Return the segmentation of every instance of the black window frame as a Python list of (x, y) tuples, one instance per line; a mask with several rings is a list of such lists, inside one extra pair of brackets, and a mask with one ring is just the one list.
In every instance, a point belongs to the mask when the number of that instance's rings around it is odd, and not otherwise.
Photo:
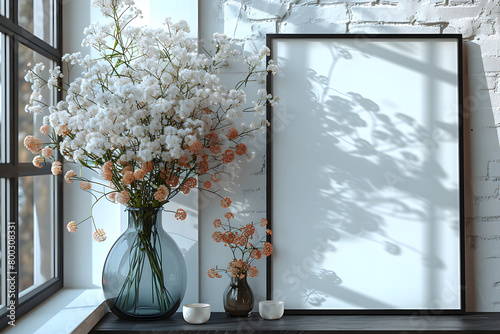
[[(22, 44), (52, 61), (57, 65), (61, 66), (62, 48), (62, 0), (54, 0), (54, 12), (53, 25), (56, 48), (52, 46), (29, 31), (18, 25), (18, 0), (5, 0), (4, 16), (0, 15), (0, 32), (6, 36), (6, 63), (2, 64), (8, 86), (2, 99), (9, 102), (6, 106), (5, 113), (1, 114), (1, 123), (5, 124), (5, 136), (0, 139), (6, 142), (5, 163), (0, 163), (0, 179), (5, 180), (4, 194), (0, 195), (0, 199), (6, 210), (0, 213), (5, 223), (1, 234), (4, 251), (0, 260), (2, 272), (0, 276), (3, 281), (0, 285), (3, 289), (1, 294), (5, 305), (0, 310), (0, 330), (8, 326), (11, 319), (6, 316), (10, 313), (7, 308), (11, 299), (8, 294), (9, 288), (7, 282), (7, 249), (9, 233), (14, 236), (15, 258), (14, 269), (9, 270), (15, 272), (15, 317), (16, 321), (22, 316), (43, 302), (63, 287), (63, 238), (61, 232), (64, 228), (62, 223), (63, 211), (63, 198), (62, 194), (63, 184), (61, 175), (57, 176), (54, 185), (56, 193), (55, 198), (55, 208), (53, 225), (54, 237), (57, 247), (54, 248), (54, 277), (19, 298), (19, 276), (18, 271), (19, 263), (18, 224), (18, 206), (19, 196), (18, 192), (19, 178), (25, 176), (51, 175), (50, 163), (38, 169), (30, 163), (18, 163), (18, 122), (19, 104), (18, 100), (19, 90), (19, 71), (24, 70), (19, 68), (18, 46)], [(9, 222), (14, 222), (14, 230), (9, 229)], [(61, 93), (58, 91), (56, 98), (61, 100)]]

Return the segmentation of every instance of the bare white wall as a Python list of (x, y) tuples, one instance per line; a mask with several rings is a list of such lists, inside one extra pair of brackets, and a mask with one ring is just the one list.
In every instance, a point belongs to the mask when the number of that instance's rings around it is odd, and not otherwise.
[[(394, 0), (390, 1), (352, 0), (198, 0), (198, 9), (194, 11), (192, 6), (181, 0), (169, 0), (168, 4), (163, 0), (157, 9), (170, 17), (174, 11), (189, 22), (192, 28), (198, 23), (199, 37), (203, 43), (215, 32), (222, 32), (234, 39), (234, 43), (243, 50), (250, 50), (254, 45), (258, 48), (265, 43), (265, 33), (461, 33), (466, 41), (464, 49), (465, 107), (464, 128), (465, 139), (466, 241), (467, 311), (500, 311), (500, 149), (496, 124), (500, 121), (500, 4), (496, 0)], [(230, 259), (227, 250), (211, 241), (212, 221), (224, 214), (219, 205), (220, 198), (199, 194), (200, 300), (211, 303), (213, 311), (222, 311), (222, 294), (228, 279), (209, 279), (205, 274), (206, 270), (216, 265), (222, 265)], [(225, 186), (225, 192), (233, 198), (240, 219), (244, 222), (265, 217), (265, 179), (264, 146), (262, 136), (253, 146), (257, 156), (249, 163), (242, 163), (239, 177)], [(95, 258), (87, 250), (97, 247), (90, 238), (91, 231), (81, 229), (80, 235), (65, 233), (65, 285), (83, 287), (94, 286), (92, 270), (98, 271), (113, 237), (119, 235), (118, 231), (111, 233), (110, 242), (95, 251)], [(66, 52), (79, 50), (82, 28), (88, 24), (90, 17), (89, 3), (85, 1), (64, 0), (64, 48)], [(86, 203), (76, 187), (65, 187), (65, 221), (69, 221)], [(264, 261), (260, 261), (259, 276), (249, 280), (258, 300), (265, 297), (265, 274)]]

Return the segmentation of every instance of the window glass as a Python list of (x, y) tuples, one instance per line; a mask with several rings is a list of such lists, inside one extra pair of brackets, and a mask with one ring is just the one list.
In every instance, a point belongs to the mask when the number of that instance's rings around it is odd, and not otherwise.
[(7, 18), (9, 17), (8, 12), (7, 10), (6, 12), (6, 4), (9, 2), (6, 0), (0, 0), (0, 15), (6, 16)]
[(20, 177), (18, 186), (19, 198), (18, 229), (19, 241), (19, 266), (18, 268), (20, 296), (54, 277), (54, 229), (53, 225), (54, 217), (53, 201), (54, 195), (54, 179), (52, 175), (36, 176)]
[(8, 38), (3, 34), (0, 33), (0, 163), (5, 163), (10, 161), (8, 155), (9, 149), (8, 149), (10, 142), (6, 132), (8, 128), (6, 125), (8, 120), (8, 104), (6, 98), (7, 96), (6, 87), (8, 87), (7, 78), (8, 78), (6, 68), (6, 42)]
[(18, 24), (49, 44), (55, 47), (54, 34), (54, 0), (18, 0)]
[[(6, 291), (5, 286), (6, 281), (5, 276), (5, 262), (4, 258), (8, 258), (2, 255), (7, 254), (4, 241), (4, 238), (0, 238), (0, 254), (2, 254), (0, 257), (0, 308), (5, 305), (4, 291)], [(2, 231), (5, 231), (6, 208), (6, 203), (5, 201), (7, 197), (6, 194), (7, 190), (5, 184), (5, 179), (0, 179), (0, 227)]]
[[(42, 135), (39, 130), (43, 123), (43, 117), (49, 113), (46, 107), (42, 113), (29, 113), (25, 111), (25, 107), (29, 102), (32, 91), (30, 83), (24, 80), (28, 68), (33, 68), (34, 65), (41, 62), (46, 66), (41, 75), (44, 79), (48, 79), (48, 70), (53, 67), (53, 62), (36, 52), (26, 46), (19, 44), (19, 70), (18, 76), (19, 83), (18, 112), (19, 116), (18, 133), (18, 162), (31, 162), (35, 156), (24, 147), (24, 140), (27, 135), (33, 135), (44, 143), (48, 143), (49, 139), (47, 135)], [(54, 92), (44, 89), (42, 92), (42, 101), (47, 104), (52, 104)]]

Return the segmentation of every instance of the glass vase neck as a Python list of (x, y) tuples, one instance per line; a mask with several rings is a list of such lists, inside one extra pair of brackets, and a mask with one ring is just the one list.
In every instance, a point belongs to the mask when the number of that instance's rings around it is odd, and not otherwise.
[(150, 207), (142, 208), (136, 208), (130, 207), (125, 210), (128, 212), (128, 227), (143, 230), (141, 229), (148, 228), (152, 228), (161, 225), (161, 208), (154, 208)]

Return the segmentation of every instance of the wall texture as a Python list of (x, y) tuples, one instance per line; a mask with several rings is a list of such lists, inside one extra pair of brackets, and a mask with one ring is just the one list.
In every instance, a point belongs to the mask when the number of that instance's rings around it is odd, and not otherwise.
[[(273, 33), (461, 33), (464, 39), (464, 115), (465, 163), (466, 269), (467, 311), (500, 311), (500, 154), (497, 128), (500, 108), (500, 3), (496, 0), (313, 0), (233, 0), (207, 1), (199, 0), (199, 37), (204, 44), (214, 32), (226, 33), (243, 51), (265, 44), (265, 34)], [(226, 184), (224, 191), (231, 192), (241, 219), (245, 221), (258, 219), (265, 214), (265, 170), (263, 141), (260, 137), (255, 145), (256, 157), (249, 164), (242, 164), (239, 176), (232, 184)], [(200, 273), (204, 272), (227, 257), (223, 249), (218, 250), (210, 239), (212, 221), (220, 215), (217, 198), (200, 196)], [(202, 276), (200, 283), (200, 299), (211, 303), (215, 310), (219, 310), (220, 296), (227, 282), (218, 281)], [(252, 279), (252, 285), (259, 300), (265, 297), (264, 268), (259, 267), (262, 273), (257, 279)]]
[[(465, 103), (464, 107), (466, 239), (467, 311), (500, 311), (500, 149), (497, 126), (500, 121), (500, 4), (498, 0), (294, 0), (198, 0), (198, 9), (182, 0), (170, 0), (156, 5), (168, 16), (179, 18), (178, 11), (189, 16), (188, 20), (194, 29), (198, 17), (198, 34), (203, 46), (209, 47), (206, 40), (215, 32), (226, 33), (241, 50), (246, 51), (265, 44), (265, 33), (461, 33), (465, 40), (464, 53)], [(227, 249), (213, 242), (210, 237), (213, 231), (212, 221), (224, 214), (219, 205), (219, 198), (204, 193), (199, 196), (200, 301), (211, 302), (214, 311), (222, 311), (222, 294), (228, 279), (210, 279), (204, 274), (209, 268), (227, 263), (229, 255)], [(223, 185), (223, 191), (233, 198), (235, 211), (242, 222), (255, 221), (265, 216), (265, 161), (263, 136), (259, 136), (251, 148), (256, 152), (255, 158), (247, 163), (242, 163), (237, 178)], [(75, 287), (94, 287), (98, 285), (104, 256), (119, 232), (111, 227), (107, 246), (93, 243), (90, 237), (92, 230), (83, 227), (79, 236), (65, 233), (65, 285)], [(89, 4), (74, 0), (64, 0), (65, 12), (64, 34), (65, 52), (86, 51), (80, 48), (81, 32), (92, 17)], [(82, 193), (75, 187), (65, 187), (65, 221), (73, 220), (82, 207)], [(259, 277), (249, 280), (258, 300), (265, 297), (265, 261), (259, 261)], [(117, 215), (120, 210), (115, 206), (111, 215)], [(138, 0), (139, 5), (156, 1)], [(103, 212), (109, 213), (108, 208), (102, 208)]]

